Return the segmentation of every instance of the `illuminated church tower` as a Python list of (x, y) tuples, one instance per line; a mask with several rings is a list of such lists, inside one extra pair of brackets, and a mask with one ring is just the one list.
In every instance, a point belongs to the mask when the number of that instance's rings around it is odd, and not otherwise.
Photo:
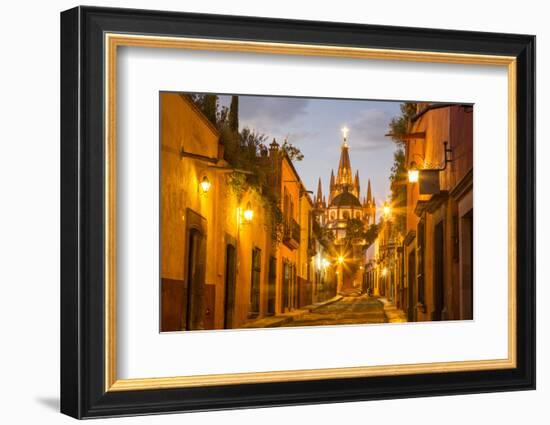
[(329, 187), (328, 203), (327, 204), (322, 193), (321, 179), (319, 179), (317, 191), (315, 198), (315, 206), (318, 212), (317, 216), (320, 224), (325, 227), (333, 231), (337, 243), (344, 238), (348, 220), (355, 219), (362, 221), (366, 229), (375, 222), (376, 214), (374, 200), (372, 197), (372, 192), (370, 180), (368, 182), (367, 193), (362, 202), (360, 201), (361, 197), (360, 180), (358, 170), (354, 175), (351, 165), (348, 138), (348, 128), (342, 128), (343, 138), (340, 155), (339, 163), (336, 175), (331, 171)]

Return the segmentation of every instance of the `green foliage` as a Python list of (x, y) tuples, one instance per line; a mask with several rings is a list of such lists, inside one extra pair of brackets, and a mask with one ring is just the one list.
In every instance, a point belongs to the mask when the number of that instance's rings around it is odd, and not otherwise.
[(218, 103), (218, 95), (204, 95), (202, 109), (205, 116), (215, 125), (217, 121)]
[(275, 245), (279, 243), (282, 239), (283, 229), (283, 214), (279, 206), (279, 199), (273, 190), (266, 190), (266, 186), (257, 179), (251, 179), (242, 173), (236, 171), (228, 175), (227, 180), (228, 185), (231, 189), (240, 203), (245, 192), (250, 191), (254, 192), (260, 201), (263, 208), (268, 213), (268, 221), (266, 225), (271, 233), (271, 238)]
[(394, 152), (394, 162), (391, 169), (390, 179), (392, 194), (392, 204), (396, 206), (406, 200), (406, 191), (407, 171), (405, 161), (405, 152), (403, 148), (399, 147)]
[(371, 245), (376, 240), (378, 233), (380, 229), (380, 225), (375, 223), (371, 225), (370, 225), (366, 232), (365, 231), (364, 237), (366, 244), (367, 247)]
[(319, 226), (317, 236), (319, 240), (323, 245), (325, 248), (332, 247), (333, 241), (334, 243), (335, 237), (334, 233), (332, 230), (325, 227)]
[[(400, 115), (392, 119), (389, 125), (389, 129), (392, 139), (396, 144), (396, 149), (394, 153), (394, 161), (389, 179), (391, 183), (391, 198), (393, 208), (399, 211), (403, 211), (407, 201), (407, 168), (405, 162), (405, 140), (404, 135), (409, 134), (412, 119), (417, 112), (417, 103), (402, 103), (400, 106)], [(406, 222), (406, 218), (404, 214), (396, 214), (394, 219), (398, 229), (405, 231)]]
[(228, 184), (235, 195), (239, 204), (242, 200), (242, 198), (247, 188), (246, 176), (242, 173), (237, 172), (233, 172), (230, 174), (228, 174), (227, 181)]
[[(283, 215), (281, 210), (279, 197), (270, 181), (273, 170), (267, 160), (268, 145), (267, 147), (268, 136), (246, 127), (239, 131), (239, 117), (238, 113), (239, 101), (238, 96), (232, 96), (229, 108), (219, 105), (217, 95), (189, 95), (191, 99), (196, 105), (215, 126), (220, 134), (221, 141), (224, 145), (224, 158), (235, 170), (242, 170), (249, 173), (233, 172), (228, 177), (228, 183), (240, 202), (246, 190), (251, 190), (257, 194), (264, 208), (268, 213), (272, 239), (276, 244), (282, 240)], [(298, 161), (303, 159), (303, 155), (297, 147), (285, 140), (281, 148), (292, 161)]]
[(355, 218), (347, 219), (345, 240), (350, 242), (357, 238), (362, 239), (364, 234), (364, 226), (361, 220)]
[(285, 139), (283, 144), (281, 148), (287, 155), (291, 161), (299, 161), (303, 160), (304, 156), (300, 150), (300, 149), (295, 146), (289, 142)]
[(404, 143), (403, 136), (408, 133), (410, 124), (412, 119), (416, 113), (417, 109), (417, 103), (402, 103), (400, 106), (401, 113), (398, 117), (394, 117), (389, 124), (389, 128), (392, 140), (397, 143), (401, 145)]
[(231, 132), (237, 133), (239, 129), (239, 120), (238, 116), (239, 104), (239, 97), (237, 96), (232, 96), (232, 98), (230, 106), (228, 120), (228, 125)]
[(193, 102), (213, 125), (217, 126), (217, 117), (219, 108), (218, 99), (218, 95), (204, 94), (188, 94), (187, 97), (193, 101)]
[(369, 246), (373, 243), (377, 236), (379, 228), (379, 226), (373, 223), (366, 231), (362, 221), (356, 218), (352, 218), (347, 220), (346, 231), (346, 235), (344, 239), (346, 245), (351, 246), (355, 240), (360, 240), (365, 242), (365, 247)]

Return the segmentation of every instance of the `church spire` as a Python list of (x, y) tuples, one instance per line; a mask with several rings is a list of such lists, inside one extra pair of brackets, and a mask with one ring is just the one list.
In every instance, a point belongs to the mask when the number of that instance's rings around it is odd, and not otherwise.
[(357, 197), (360, 198), (360, 190), (359, 173), (357, 169), (356, 172), (354, 182), (354, 186), (356, 193)]
[(345, 126), (344, 126), (341, 131), (342, 131), (343, 139), (343, 146), (348, 147), (347, 140), (347, 136), (349, 132), (349, 129)]
[(322, 191), (321, 180), (319, 177), (318, 181), (318, 185), (316, 197), (315, 202), (317, 204), (321, 204), (322, 202)]
[(337, 175), (336, 180), (336, 185), (352, 185), (352, 172), (349, 155), (349, 147), (347, 141), (347, 135), (349, 131), (345, 126), (342, 130), (343, 138), (343, 143), (341, 149), (341, 153)]
[(335, 185), (335, 181), (334, 172), (335, 171), (331, 170), (331, 174), (329, 188), (329, 205), (332, 201), (333, 196), (334, 198)]
[(367, 194), (366, 200), (368, 204), (372, 202), (372, 198), (371, 183), (370, 178), (368, 181)]

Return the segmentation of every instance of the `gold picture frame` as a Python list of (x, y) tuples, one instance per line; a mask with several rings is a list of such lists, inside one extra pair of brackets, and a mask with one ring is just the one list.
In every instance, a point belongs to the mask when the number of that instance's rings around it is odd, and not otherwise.
[[(61, 335), (61, 412), (77, 418), (82, 418), (346, 401), (530, 389), (535, 388), (535, 133), (535, 36), (519, 34), (503, 34), (228, 16), (87, 7), (76, 7), (61, 14)], [(117, 183), (117, 89), (119, 85), (117, 59), (120, 49), (126, 47), (279, 55), (344, 59), (389, 61), (498, 67), (507, 72), (508, 229), (507, 286), (507, 357), (495, 359), (371, 366), (125, 379), (117, 374)]]

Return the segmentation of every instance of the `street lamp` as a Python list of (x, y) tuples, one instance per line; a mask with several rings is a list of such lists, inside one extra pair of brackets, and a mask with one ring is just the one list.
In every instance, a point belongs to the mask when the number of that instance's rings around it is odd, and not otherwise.
[(204, 194), (208, 193), (211, 187), (211, 183), (207, 177), (206, 175), (204, 176), (203, 177), (201, 183), (200, 181), (200, 186)]
[[(442, 166), (434, 167), (428, 164), (424, 163), (424, 167), (420, 171), (417, 166), (417, 165), (413, 160), (410, 164), (408, 171), (408, 183), (419, 183), (419, 188), (420, 194), (432, 194), (439, 193), (439, 173), (446, 170), (447, 164), (452, 162), (452, 149), (448, 147), (448, 142), (444, 140), (443, 145), (444, 161)], [(422, 156), (418, 154), (412, 154), (418, 156), (422, 159)]]
[(345, 259), (343, 256), (339, 256), (337, 259), (337, 260), (340, 265), (344, 263)]
[(384, 218), (388, 219), (391, 213), (391, 207), (388, 203), (387, 200), (383, 205), (382, 211), (383, 211)]
[(419, 178), (419, 171), (417, 167), (415, 162), (413, 160), (410, 165), (408, 172), (408, 179), (409, 183), (417, 183)]
[(253, 218), (254, 212), (252, 209), (251, 203), (249, 202), (248, 201), (246, 208), (243, 213), (244, 222), (249, 223), (251, 222)]

